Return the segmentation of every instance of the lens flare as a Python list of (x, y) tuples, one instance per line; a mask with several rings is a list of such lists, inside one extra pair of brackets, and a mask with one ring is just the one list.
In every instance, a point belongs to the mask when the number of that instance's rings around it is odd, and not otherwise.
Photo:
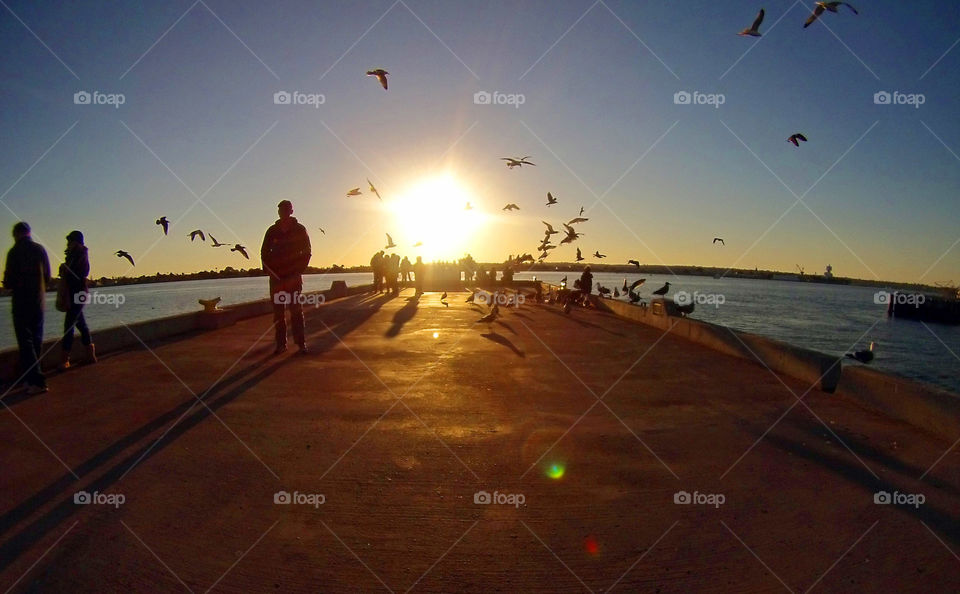
[(558, 479), (562, 478), (565, 472), (565, 468), (563, 464), (559, 463), (555, 463), (550, 465), (546, 473), (549, 477), (554, 479)]
[(438, 332), (434, 332), (433, 334), (433, 338), (435, 338), (435, 339), (439, 337), (439, 333)]
[(592, 555), (596, 555), (599, 551), (599, 545), (596, 539), (593, 535), (590, 535), (585, 538), (584, 543), (584, 547), (587, 553)]

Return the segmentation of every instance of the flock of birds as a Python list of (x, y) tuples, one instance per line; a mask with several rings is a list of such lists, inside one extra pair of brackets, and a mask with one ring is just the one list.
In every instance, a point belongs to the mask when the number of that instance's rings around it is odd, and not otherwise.
[[(208, 234), (211, 241), (211, 247), (218, 248), (229, 244), (219, 242), (212, 234), (196, 229), (187, 234), (191, 242), (195, 241), (199, 237), (202, 242), (206, 242)], [(164, 236), (168, 235), (170, 227), (170, 222), (165, 215), (158, 218), (154, 223), (161, 228)], [(125, 258), (130, 262), (131, 266), (135, 266), (135, 261), (131, 254), (124, 250), (116, 250), (115, 255), (119, 258)], [(238, 243), (229, 250), (237, 252), (247, 259), (250, 258), (244, 246)]]

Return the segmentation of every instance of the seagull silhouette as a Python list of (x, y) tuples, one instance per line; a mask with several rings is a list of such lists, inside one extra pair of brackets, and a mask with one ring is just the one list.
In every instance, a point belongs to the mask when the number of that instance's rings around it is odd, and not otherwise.
[(763, 35), (759, 31), (759, 27), (763, 20), (765, 15), (764, 9), (762, 7), (752, 25), (748, 28), (742, 31), (737, 35), (746, 36), (750, 36), (759, 37)]
[(516, 158), (506, 157), (500, 159), (507, 161), (506, 166), (510, 169), (517, 167), (521, 167), (521, 169), (523, 165), (528, 165), (535, 166), (535, 164), (527, 160), (531, 156), (523, 156), (525, 157)]
[(799, 133), (795, 133), (788, 138), (787, 141), (793, 143), (796, 147), (800, 146), (798, 141), (807, 142), (807, 138), (803, 134)]
[(189, 234), (191, 241), (194, 241), (197, 236), (199, 236), (200, 237), (203, 242), (204, 240), (205, 242), (206, 238), (203, 232), (203, 231), (198, 229), (191, 232)]
[(371, 76), (375, 76), (380, 83), (384, 90), (388, 89), (387, 75), (390, 73), (381, 68), (380, 69), (370, 70), (366, 72), (366, 75)]
[(624, 277), (622, 290), (625, 294), (629, 289), (628, 288), (626, 277)]
[(636, 288), (643, 285), (647, 279), (643, 278), (645, 279), (639, 279), (633, 282), (630, 286), (628, 290), (631, 292)]
[(357, 196), (362, 195), (362, 193), (359, 188), (359, 187), (351, 189), (347, 192), (346, 196), (350, 197), (351, 196)]
[(603, 254), (601, 254), (597, 249), (593, 255), (594, 257), (599, 259), (604, 258), (607, 256)]
[(584, 213), (584, 207), (581, 206), (580, 209), (578, 216), (582, 216)]
[(211, 234), (208, 235), (210, 236), (212, 243), (212, 247), (220, 247), (228, 244), (221, 243)]
[(135, 266), (134, 260), (133, 259), (131, 255), (127, 252), (122, 250), (118, 250), (116, 253), (116, 256), (125, 258), (129, 261), (131, 265)]
[(725, 245), (725, 243), (723, 239), (719, 237), (714, 237), (712, 243), (714, 244), (718, 242), (719, 242), (723, 245)]
[(638, 268), (640, 267), (640, 263), (636, 260), (628, 260), (628, 264), (632, 264), (636, 266)]
[(318, 228), (321, 232), (321, 233), (325, 235), (325, 231), (322, 227), (318, 227)]
[(874, 344), (875, 343), (871, 342), (866, 350), (855, 351), (854, 353), (846, 353), (845, 357), (849, 358), (854, 359), (863, 363), (868, 363), (874, 359)]
[(163, 228), (164, 235), (167, 235), (168, 233), (169, 222), (165, 216), (162, 216), (154, 222)]
[(249, 259), (249, 256), (247, 252), (245, 247), (240, 244), (235, 244), (235, 246), (229, 251), (235, 251), (239, 253), (245, 257), (247, 259)]
[(516, 204), (512, 203), (508, 203), (505, 207), (502, 208), (503, 211), (506, 211), (519, 210), (519, 208)]
[(419, 241), (412, 245), (414, 246), (411, 247), (419, 247), (423, 245), (423, 242), (421, 241)]
[(577, 240), (580, 236), (584, 235), (582, 233), (578, 233), (571, 230), (567, 234), (565, 238), (560, 242), (561, 244), (570, 243)]
[(579, 262), (583, 260), (582, 254), (580, 248), (578, 248), (580, 247), (576, 248), (577, 253), (576, 257), (576, 261)]
[(568, 222), (567, 225), (571, 225), (579, 223), (588, 221), (589, 219), (588, 218), (576, 217)]
[(670, 286), (670, 282), (666, 282), (664, 286), (657, 290), (652, 293), (656, 295), (662, 296), (667, 294), (669, 290)]
[(548, 237), (553, 234), (559, 233), (558, 231), (554, 230), (554, 229), (551, 224), (548, 223), (544, 221), (540, 221), (547, 227), (546, 232), (546, 234)]
[(816, 2), (816, 5), (813, 11), (802, 27), (806, 28), (814, 22), (826, 11), (834, 13), (838, 13), (838, 7), (841, 5), (845, 5), (855, 14), (860, 14), (853, 6), (848, 3), (837, 1), (833, 1), (829, 2)]
[(369, 191), (376, 195), (382, 202), (382, 198), (377, 190), (367, 177), (367, 181), (369, 186)]
[(387, 245), (383, 248), (386, 249), (390, 249), (396, 247), (396, 245), (393, 241), (391, 236), (388, 234), (386, 234), (387, 240)]
[(549, 206), (557, 203), (557, 201), (552, 195), (550, 192), (547, 192), (547, 201), (546, 206)]

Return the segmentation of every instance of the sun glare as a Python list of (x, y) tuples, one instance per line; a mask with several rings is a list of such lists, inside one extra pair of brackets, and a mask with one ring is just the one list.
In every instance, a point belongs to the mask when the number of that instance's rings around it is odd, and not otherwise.
[[(389, 207), (393, 213), (396, 226), (394, 236), (401, 253), (411, 254), (411, 261), (418, 255), (426, 262), (437, 260), (454, 260), (471, 251), (470, 247), (477, 231), (484, 225), (485, 217), (480, 211), (471, 192), (453, 174), (445, 174), (417, 181), (406, 191), (393, 200)], [(422, 246), (412, 247), (420, 242)]]

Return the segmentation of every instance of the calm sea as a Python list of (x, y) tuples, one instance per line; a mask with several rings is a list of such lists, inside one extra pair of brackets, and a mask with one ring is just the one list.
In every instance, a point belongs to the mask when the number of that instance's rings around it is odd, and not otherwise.
[[(612, 289), (640, 278), (648, 279), (638, 292), (649, 301), (651, 292), (670, 280), (672, 297), (683, 290), (698, 304), (691, 317), (772, 338), (835, 355), (866, 347), (871, 341), (875, 342), (875, 360), (870, 365), (902, 376), (936, 384), (960, 393), (960, 327), (891, 319), (886, 318), (886, 306), (875, 302), (876, 288), (824, 284), (742, 279), (715, 279), (711, 277), (604, 274), (595, 274), (594, 280)], [(85, 310), (90, 328), (101, 329), (199, 310), (198, 299), (222, 298), (221, 306), (267, 298), (268, 288), (266, 277), (175, 282), (96, 289), (100, 303), (91, 303)], [(305, 275), (303, 288), (308, 291), (328, 289), (334, 280), (345, 280), (348, 286), (368, 284), (371, 277), (368, 273)], [(8, 297), (0, 298), (0, 349), (15, 346)], [(52, 309), (53, 294), (48, 296), (46, 339), (57, 338), (64, 315)], [(555, 283), (567, 275), (571, 286), (576, 274), (559, 272), (517, 273), (516, 279), (538, 278)], [(121, 294), (124, 302), (117, 306)]]

